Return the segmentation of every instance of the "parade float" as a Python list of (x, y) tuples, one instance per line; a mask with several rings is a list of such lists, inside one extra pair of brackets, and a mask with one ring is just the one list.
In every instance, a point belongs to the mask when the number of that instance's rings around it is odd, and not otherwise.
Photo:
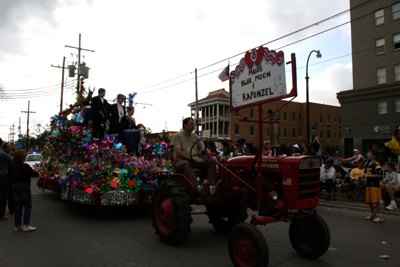
[(41, 188), (50, 190), (59, 194), (62, 199), (83, 204), (114, 206), (126, 206), (144, 202), (149, 202), (160, 175), (173, 171), (172, 166), (168, 159), (171, 152), (168, 143), (162, 142), (154, 144), (145, 143), (145, 132), (143, 127), (138, 131), (141, 135), (140, 142), (137, 146), (136, 152), (127, 153), (125, 146), (106, 136), (104, 140), (97, 140), (92, 137), (92, 127), (84, 122), (84, 104), (91, 95), (90, 88), (86, 98), (86, 91), (82, 80), (76, 103), (51, 118), (50, 129), (40, 136), (43, 159), (43, 165), (37, 185)]

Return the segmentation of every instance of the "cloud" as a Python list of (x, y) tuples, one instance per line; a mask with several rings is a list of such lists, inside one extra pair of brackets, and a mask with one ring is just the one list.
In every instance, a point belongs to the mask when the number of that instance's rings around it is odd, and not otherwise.
[(310, 80), (309, 86), (310, 102), (323, 103), (338, 106), (339, 104), (338, 100), (336, 96), (338, 92), (352, 89), (352, 62), (345, 65), (341, 64), (335, 64), (327, 68), (319, 75), (314, 79)]

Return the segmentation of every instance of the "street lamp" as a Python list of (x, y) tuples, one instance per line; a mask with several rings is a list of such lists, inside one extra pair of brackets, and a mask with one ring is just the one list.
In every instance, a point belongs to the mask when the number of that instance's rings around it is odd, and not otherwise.
[(306, 108), (307, 126), (307, 141), (311, 143), (310, 136), (310, 130), (309, 105), (309, 82), (308, 69), (308, 65), (310, 57), (313, 52), (317, 53), (316, 57), (319, 58), (323, 57), (322, 56), (319, 50), (312, 50), (309, 54), (307, 59), (306, 68), (306, 78), (305, 76), (306, 82)]

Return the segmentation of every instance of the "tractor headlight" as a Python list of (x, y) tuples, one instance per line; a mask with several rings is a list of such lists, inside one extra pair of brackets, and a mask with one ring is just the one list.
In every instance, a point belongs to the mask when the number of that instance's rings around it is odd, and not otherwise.
[(269, 196), (272, 201), (276, 201), (278, 198), (278, 192), (274, 191), (271, 191), (269, 195)]

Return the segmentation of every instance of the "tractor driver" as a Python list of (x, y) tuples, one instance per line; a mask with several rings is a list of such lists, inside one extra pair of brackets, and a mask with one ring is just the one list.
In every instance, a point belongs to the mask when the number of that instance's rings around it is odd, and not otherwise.
[[(183, 130), (177, 133), (173, 136), (171, 144), (174, 149), (174, 160), (176, 164), (177, 171), (185, 176), (190, 179), (190, 180), (196, 188), (198, 193), (203, 196), (207, 193), (205, 187), (199, 185), (198, 181), (194, 172), (192, 168), (201, 169), (207, 174), (207, 179), (209, 183), (215, 184), (217, 179), (216, 174), (216, 163), (212, 160), (205, 160), (196, 156), (191, 157), (190, 152), (192, 145), (201, 138), (193, 133), (194, 127), (194, 120), (190, 117), (183, 119)], [(198, 155), (200, 150), (204, 149), (204, 143), (200, 140), (192, 150), (192, 155)]]

